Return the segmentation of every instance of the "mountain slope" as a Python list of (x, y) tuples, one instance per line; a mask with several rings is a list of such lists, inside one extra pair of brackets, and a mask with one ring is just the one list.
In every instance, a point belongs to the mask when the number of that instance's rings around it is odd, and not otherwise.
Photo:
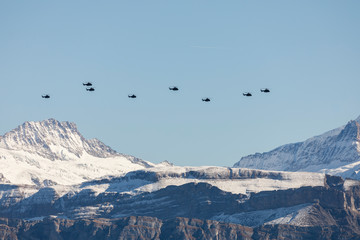
[(235, 163), (233, 167), (241, 167), (259, 169), (286, 171), (300, 171), (323, 172), (338, 175), (345, 177), (360, 178), (357, 175), (360, 168), (360, 117), (355, 120), (349, 122), (344, 126), (314, 137), (302, 142), (284, 145), (277, 148), (269, 152), (262, 153), (258, 153), (241, 158), (239, 162)]
[(154, 164), (141, 160), (131, 156), (120, 154), (96, 139), (86, 140), (80, 133), (74, 123), (66, 122), (60, 122), (54, 119), (50, 119), (40, 122), (26, 122), (22, 125), (0, 137), (0, 181), (4, 183), (21, 184), (27, 184), (43, 186), (58, 184), (76, 184), (86, 181), (99, 178), (110, 175), (120, 175), (131, 171), (154, 166)]
[[(0, 185), (0, 216), (2, 223), (6, 224), (12, 221), (5, 219), (23, 219), (21, 224), (9, 226), (16, 232), (26, 231), (36, 224), (38, 233), (48, 228), (49, 218), (53, 222), (68, 222), (70, 227), (75, 221), (84, 223), (94, 221), (106, 221), (113, 234), (120, 233), (115, 222), (124, 217), (137, 218), (141, 219), (145, 216), (156, 218), (165, 224), (174, 224), (174, 220), (179, 218), (196, 218), (195, 222), (213, 222), (220, 233), (229, 226), (251, 230), (266, 228), (265, 232), (276, 234), (279, 228), (293, 229), (285, 232), (288, 234), (297, 229), (296, 237), (289, 237), (285, 239), (300, 239), (315, 230), (332, 228), (331, 232), (345, 232), (356, 237), (360, 236), (360, 215), (358, 211), (360, 204), (360, 190), (358, 181), (350, 180), (345, 181), (340, 178), (316, 173), (295, 173), (273, 172), (255, 170), (216, 168), (191, 168), (182, 172), (177, 169), (173, 171), (163, 171), (139, 170), (121, 178), (112, 178), (94, 181), (76, 186), (55, 186), (40, 188), (30, 186)], [(233, 186), (246, 187), (252, 184), (262, 186), (269, 179), (275, 184), (266, 191), (260, 188), (255, 192), (244, 190), (246, 194), (230, 192), (222, 190), (230, 187), (224, 185), (232, 182)], [(192, 180), (187, 183), (176, 186), (170, 184), (177, 181), (170, 181), (168, 185), (163, 183), (171, 179), (176, 180), (187, 179)], [(76, 229), (68, 230), (85, 233), (93, 228), (85, 229), (79, 225)], [(288, 182), (288, 186), (280, 188), (278, 182)], [(302, 174), (311, 177), (299, 182)], [(137, 188), (145, 185), (151, 185), (141, 191)], [(153, 186), (160, 181), (164, 181), (160, 187)], [(194, 229), (195, 225), (190, 224), (188, 230)], [(27, 223), (29, 224), (25, 229), (20, 226)], [(62, 228), (65, 234), (67, 228)], [(295, 185), (296, 182), (304, 185)], [(188, 225), (185, 221), (183, 227)], [(206, 226), (202, 225), (199, 230)], [(132, 226), (131, 222), (127, 226)]]
[[(28, 122), (0, 138), (0, 235), (15, 239), (34, 238), (49, 233), (50, 238), (79, 239), (113, 238), (195, 239), (265, 239), (269, 236), (273, 239), (297, 239), (314, 237), (323, 238), (327, 236), (344, 238), (360, 236), (360, 215), (358, 211), (360, 207), (360, 185), (358, 181), (312, 172), (290, 172), (218, 167), (181, 167), (165, 162), (156, 165), (136, 158), (118, 153), (97, 140), (86, 140), (78, 131), (75, 124), (51, 119), (40, 122)], [(347, 144), (349, 140), (354, 138), (353, 124), (329, 133), (318, 141), (330, 138), (338, 144), (339, 154), (349, 150)], [(325, 234), (318, 235), (319, 230)]]
[(41, 122), (26, 122), (20, 126), (0, 137), (0, 148), (11, 150), (22, 150), (31, 153), (35, 153), (40, 156), (53, 160), (68, 160), (74, 158), (80, 158), (85, 153), (97, 157), (104, 158), (118, 155), (115, 151), (98, 140), (94, 139), (86, 140), (80, 133), (74, 123), (66, 122), (60, 122), (54, 119), (49, 119)]

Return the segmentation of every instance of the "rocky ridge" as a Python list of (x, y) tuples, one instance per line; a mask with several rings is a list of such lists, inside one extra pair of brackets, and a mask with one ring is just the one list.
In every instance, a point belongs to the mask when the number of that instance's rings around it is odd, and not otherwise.
[[(97, 140), (86, 140), (77, 130), (75, 124), (50, 119), (42, 122), (26, 123), (0, 138), (0, 232), (0, 238), (16, 239), (197, 239), (355, 239), (360, 237), (359, 217), (360, 201), (360, 182), (322, 173), (273, 171), (242, 168), (212, 167), (180, 167), (164, 162), (157, 165), (117, 153)], [(354, 137), (354, 126), (350, 124), (316, 140), (320, 142), (334, 137), (333, 141), (338, 142), (339, 153), (348, 149), (347, 142)], [(344, 150), (340, 147), (345, 144)]]
[(183, 218), (177, 218), (169, 220), (163, 220), (152, 217), (127, 217), (116, 219), (88, 219), (72, 220), (51, 218), (47, 218), (43, 220), (27, 221), (15, 219), (0, 219), (0, 237), (3, 239), (76, 239), (82, 240), (103, 239), (143, 239), (166, 240), (174, 239), (178, 240), (199, 239), (207, 240), (218, 239), (240, 240), (287, 239), (356, 239), (358, 235), (351, 230), (351, 226), (343, 229), (339, 229), (335, 226), (311, 226), (303, 227), (287, 225), (269, 225), (251, 228), (235, 224), (223, 223), (217, 221)]
[(314, 137), (302, 142), (284, 145), (277, 148), (269, 152), (252, 154), (241, 158), (239, 162), (235, 163), (234, 167), (259, 169), (285, 171), (295, 171), (322, 172), (349, 178), (359, 179), (360, 161), (360, 117), (355, 120), (349, 122), (344, 126)]
[(85, 152), (95, 157), (104, 158), (117, 155), (116, 151), (115, 151), (98, 140), (94, 139), (86, 140), (80, 133), (77, 128), (76, 124), (69, 122), (60, 122), (54, 119), (50, 119), (39, 122), (26, 122), (20, 126), (0, 137), (0, 148), (11, 150), (22, 150), (31, 153), (35, 153), (45, 158), (53, 160), (57, 159), (60, 160), (67, 160), (72, 157), (80, 158), (83, 154)]
[[(360, 235), (360, 214), (357, 210), (360, 206), (360, 184), (350, 184), (338, 177), (326, 176), (324, 187), (306, 187), (277, 191), (265, 191), (248, 196), (226, 193), (208, 184), (187, 184), (179, 187), (171, 186), (153, 193), (141, 194), (134, 199), (130, 196), (118, 194), (96, 195), (90, 191), (84, 192), (80, 195), (64, 196), (62, 201), (53, 191), (54, 200), (47, 202), (40, 202), (36, 205), (31, 204), (27, 207), (21, 204), (15, 204), (16, 209), (23, 209), (22, 214), (33, 216), (46, 213), (48, 216), (27, 218), (23, 216), (10, 216), (16, 211), (0, 212), (0, 237), (7, 239), (142, 239), (357, 239)], [(253, 225), (247, 224), (253, 213), (252, 219), (263, 217), (262, 212), (269, 210), (279, 213), (281, 209), (294, 207), (299, 206), (307, 212), (298, 222), (286, 222), (286, 219), (296, 219), (294, 212), (283, 215), (280, 222), (278, 213), (263, 218), (264, 222)], [(61, 211), (73, 209), (79, 206), (84, 209), (101, 205), (103, 209), (102, 214), (73, 218), (57, 215)], [(248, 214), (237, 218), (238, 222), (221, 219), (211, 218), (211, 215), (220, 216), (227, 214), (237, 215), (242, 213)], [(42, 195), (49, 195), (49, 190), (45, 190)], [(107, 202), (108, 208), (104, 207)]]

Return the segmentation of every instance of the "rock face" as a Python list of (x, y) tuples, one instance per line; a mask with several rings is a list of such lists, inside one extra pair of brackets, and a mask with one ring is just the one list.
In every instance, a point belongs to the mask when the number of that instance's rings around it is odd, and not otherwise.
[(0, 230), (0, 237), (4, 239), (76, 239), (80, 240), (101, 239), (180, 239), (252, 239), (253, 229), (233, 224), (226, 224), (208, 220), (178, 218), (166, 221), (150, 217), (128, 217), (119, 219), (109, 219), (69, 220), (49, 218), (39, 221), (34, 221), (30, 222), (21, 220), (17, 220), (1, 219)]
[(298, 143), (284, 145), (266, 153), (258, 153), (241, 158), (239, 162), (235, 163), (234, 167), (259, 169), (285, 171), (300, 171), (323, 172), (338, 175), (345, 177), (358, 178), (357, 174), (360, 167), (360, 117), (354, 121), (351, 121), (343, 127), (338, 128), (323, 134)]
[(358, 239), (360, 235), (359, 227), (358, 223), (359, 219), (359, 215), (348, 212), (344, 212), (340, 209), (335, 209), (334, 213), (335, 219), (334, 224), (329, 225), (299, 226), (282, 224), (264, 225), (252, 228), (243, 226), (236, 224), (226, 223), (210, 220), (192, 219), (180, 217), (166, 220), (162, 220), (158, 218), (140, 216), (134, 217), (127, 217), (116, 219), (80, 219), (74, 220), (54, 218), (45, 218), (41, 220), (25, 221), (27, 220), (0, 218), (0, 238), (5, 239), (76, 239), (80, 240), (103, 239), (174, 239), (178, 240), (199, 239), (209, 240), (212, 239), (225, 239), (229, 240), (234, 239), (254, 240), (273, 239)]
[[(70, 193), (61, 196), (51, 187), (41, 189), (36, 193), (28, 197), (2, 198), (0, 215), (3, 219), (0, 226), (0, 234), (20, 239), (26, 239), (32, 237), (43, 239), (175, 239), (308, 239), (312, 237), (319, 239), (348, 239), (360, 237), (360, 214), (358, 210), (360, 206), (360, 184), (352, 180), (344, 181), (341, 177), (325, 176), (324, 186), (309, 186), (291, 189), (274, 191), (262, 191), (246, 195), (229, 193), (206, 183), (190, 183), (178, 186), (169, 186), (153, 192), (146, 192), (134, 195), (124, 193), (106, 192), (98, 194), (90, 190)], [(18, 190), (19, 186), (8, 186), (8, 191), (12, 192)]]

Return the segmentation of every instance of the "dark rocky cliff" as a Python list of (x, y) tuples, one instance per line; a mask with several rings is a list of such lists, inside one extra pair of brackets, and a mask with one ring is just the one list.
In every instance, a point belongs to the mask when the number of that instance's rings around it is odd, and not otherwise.
[(166, 220), (162, 220), (152, 217), (128, 217), (117, 219), (88, 219), (72, 220), (49, 218), (39, 221), (27, 221), (15, 219), (0, 219), (0, 239), (33, 239), (46, 240), (50, 239), (59, 240), (78, 239), (76, 240), (115, 239), (125, 240), (132, 239), (152, 239), (156, 240), (161, 239), (168, 240), (172, 239), (181, 240), (208, 240), (217, 239), (238, 240), (290, 239), (359, 239), (359, 233), (351, 225), (340, 227), (335, 225), (331, 226), (312, 226), (302, 227), (290, 225), (266, 225), (254, 228), (247, 227), (235, 224), (217, 222), (217, 221), (195, 219), (183, 218), (178, 218)]
[[(117, 193), (95, 194), (90, 191), (85, 191), (75, 195), (68, 194), (61, 197), (57, 196), (50, 188), (44, 188), (41, 192), (23, 200), (8, 203), (0, 208), (0, 239), (360, 239), (360, 214), (358, 210), (360, 203), (360, 188), (356, 181), (344, 188), (344, 181), (341, 177), (327, 176), (323, 187), (304, 187), (285, 190), (271, 191), (265, 191), (248, 195), (228, 193), (206, 183), (191, 183), (179, 186), (170, 186), (152, 193), (145, 193), (135, 196)], [(301, 220), (285, 223), (278, 222), (278, 218), (285, 218), (289, 216), (295, 219), (297, 215), (301, 215)], [(225, 214), (231, 217), (220, 220)], [(246, 218), (258, 218), (251, 222)], [(275, 214), (266, 215), (267, 211)], [(300, 214), (301, 209), (307, 210)], [(37, 198), (36, 204), (32, 201)], [(277, 212), (286, 212), (282, 215)], [(42, 202), (38, 199), (47, 200)]]

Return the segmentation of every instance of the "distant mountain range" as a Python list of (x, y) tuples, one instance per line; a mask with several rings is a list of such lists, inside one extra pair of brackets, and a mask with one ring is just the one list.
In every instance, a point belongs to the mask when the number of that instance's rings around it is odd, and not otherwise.
[(257, 153), (241, 158), (233, 167), (271, 170), (286, 171), (322, 172), (328, 174), (341, 176), (347, 178), (360, 179), (360, 116), (355, 120), (349, 121), (346, 125), (335, 129), (318, 136), (313, 137), (305, 141), (281, 146), (271, 151), (263, 153)]
[[(298, 172), (218, 167), (186, 167), (174, 166), (167, 162), (155, 164), (127, 155), (118, 153), (98, 140), (87, 140), (79, 132), (75, 124), (51, 119), (39, 122), (27, 122), (6, 134), (0, 138), (0, 235), (7, 239), (347, 239), (360, 237), (360, 182), (315, 172)], [(352, 156), (344, 153), (352, 149), (347, 145), (354, 133), (354, 126), (358, 126), (357, 122), (352, 121), (348, 125), (326, 134), (340, 150), (332, 151), (326, 156), (333, 156), (332, 152), (344, 157), (337, 160), (345, 165), (353, 162)], [(318, 139), (316, 151), (327, 151), (320, 143), (331, 143), (323, 137), (314, 137)], [(318, 157), (323, 161), (327, 161), (325, 157)], [(295, 171), (296, 167), (288, 170)]]

